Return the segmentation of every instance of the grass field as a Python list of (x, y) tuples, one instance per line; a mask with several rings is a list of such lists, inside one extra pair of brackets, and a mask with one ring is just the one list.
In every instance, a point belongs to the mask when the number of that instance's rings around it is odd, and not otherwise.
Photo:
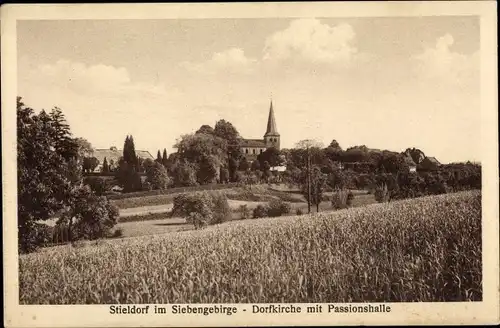
[[(236, 187), (219, 190), (219, 192), (224, 193), (230, 200), (251, 201), (257, 201), (266, 202), (276, 198), (279, 198), (288, 202), (304, 202), (305, 200), (303, 196), (298, 193), (293, 192), (276, 190), (265, 185), (256, 185), (251, 187)], [(146, 207), (163, 206), (168, 204), (172, 204), (174, 199), (179, 193), (173, 193), (171, 194), (162, 194), (149, 196), (131, 197), (123, 199), (113, 199), (110, 201), (120, 209), (128, 209), (142, 207)]]
[(378, 204), (327, 213), (301, 216), (235, 221), (201, 230), (105, 241), (79, 248), (68, 246), (55, 247), (36, 253), (20, 256), (20, 304), (165, 303), (226, 303), (322, 302), (401, 301), (482, 301), (481, 226), (481, 191), (473, 191)]

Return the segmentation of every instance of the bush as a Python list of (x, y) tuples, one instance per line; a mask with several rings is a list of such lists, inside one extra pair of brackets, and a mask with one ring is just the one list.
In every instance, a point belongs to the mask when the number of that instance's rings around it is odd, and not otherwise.
[(213, 216), (212, 221), (208, 224), (218, 224), (226, 222), (231, 220), (231, 209), (228, 202), (227, 198), (225, 194), (220, 192), (218, 193), (210, 193), (212, 198), (213, 208)]
[(89, 186), (84, 186), (77, 188), (73, 191), (69, 200), (69, 206), (61, 215), (57, 223), (58, 229), (65, 230), (66, 236), (62, 242), (70, 241), (71, 242), (81, 239), (87, 239), (91, 240), (101, 238), (109, 237), (111, 234), (111, 229), (116, 225), (119, 215), (119, 211), (117, 207), (109, 202), (105, 196), (98, 196), (92, 192)]
[(268, 211), (267, 207), (264, 206), (259, 204), (255, 209), (254, 207), (253, 214), (253, 218), (260, 218), (267, 217), (268, 215)]
[(172, 215), (186, 218), (188, 223), (192, 223), (195, 227), (197, 229), (205, 227), (206, 225), (223, 223), (231, 219), (231, 211), (225, 195), (221, 193), (197, 192), (192, 194), (183, 194), (177, 195), (174, 199), (174, 206), (172, 211)]
[(354, 199), (354, 194), (350, 191), (349, 190), (347, 197), (347, 201), (346, 203), (348, 207), (352, 206), (352, 202)]
[(186, 218), (186, 221), (194, 225), (195, 229), (201, 228), (209, 224), (213, 216), (213, 201), (207, 192), (198, 192), (191, 194), (180, 194), (174, 198), (174, 206), (172, 212), (175, 217), (175, 215)]
[(111, 238), (121, 238), (123, 235), (123, 230), (121, 229), (116, 229), (111, 236)]
[(302, 209), (298, 208), (296, 211), (296, 215), (298, 216), (303, 215), (303, 213)]
[(389, 201), (390, 197), (390, 195), (386, 184), (385, 183), (381, 185), (378, 185), (375, 190), (374, 197), (375, 195), (375, 200), (380, 203)]
[[(344, 209), (349, 207), (352, 200), (353, 196), (352, 193), (345, 189), (337, 189), (337, 190), (333, 192), (331, 203), (332, 203), (332, 207), (337, 210), (340, 209)], [(351, 201), (349, 201), (349, 194), (351, 194), (352, 196)]]
[(285, 202), (280, 199), (274, 199), (269, 202), (267, 206), (267, 213), (269, 217), (276, 217), (281, 216), (285, 214), (289, 214), (291, 210), (291, 208), (290, 204)]
[(238, 212), (240, 213), (240, 218), (243, 219), (250, 219), (251, 217), (251, 213), (247, 205), (240, 205)]

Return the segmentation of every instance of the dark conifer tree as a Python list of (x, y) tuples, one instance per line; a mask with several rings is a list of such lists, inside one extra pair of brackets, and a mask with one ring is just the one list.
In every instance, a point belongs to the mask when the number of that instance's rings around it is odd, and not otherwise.
[(103, 165), (102, 170), (103, 173), (109, 173), (109, 165), (107, 161), (107, 160), (106, 156), (103, 161)]
[(168, 165), (168, 161), (167, 152), (165, 148), (164, 147), (163, 153), (162, 164), (165, 166), (163, 167), (167, 167)]

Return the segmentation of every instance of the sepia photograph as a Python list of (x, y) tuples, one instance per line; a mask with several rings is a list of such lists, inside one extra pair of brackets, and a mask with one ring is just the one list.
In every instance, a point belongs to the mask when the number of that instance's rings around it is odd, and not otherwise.
[[(275, 15), (147, 18), (56, 18), (15, 20), (15, 49), (9, 53), (16, 63), (11, 95), (16, 97), (16, 109), (9, 110), (9, 121), (2, 120), (2, 135), (10, 123), (12, 151), (10, 172), (12, 193), (10, 223), (16, 282), (16, 305), (107, 305), (101, 314), (169, 315), (213, 316), (328, 313), (332, 325), (335, 313), (387, 313), (399, 303), (450, 303), (485, 304), (487, 298), (498, 297), (498, 279), (491, 281), (493, 294), (485, 295), (485, 279), (493, 274), (485, 269), (485, 251), (498, 252), (498, 242), (484, 239), (487, 228), (498, 237), (498, 197), (498, 191), (485, 191), (485, 185), (498, 189), (498, 171), (487, 179), (485, 166), (498, 170), (498, 157), (490, 158), (498, 148), (498, 138), (485, 145), (486, 123), (496, 125), (484, 108), (485, 71), (482, 17), (478, 14), (418, 15), (327, 15), (317, 11), (312, 15), (282, 15), (275, 4)], [(496, 101), (489, 114), (496, 115)], [(493, 264), (498, 276), (498, 258)]]

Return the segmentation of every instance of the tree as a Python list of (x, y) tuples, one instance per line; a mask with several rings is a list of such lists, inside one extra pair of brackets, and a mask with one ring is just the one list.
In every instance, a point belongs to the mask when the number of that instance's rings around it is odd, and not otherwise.
[(133, 136), (126, 136), (125, 143), (124, 141), (123, 157), (121, 157), (118, 163), (118, 172), (117, 176), (119, 184), (123, 187), (125, 193), (126, 192), (138, 191), (142, 190), (142, 182), (139, 174), (140, 168), (140, 164), (137, 156), (135, 151), (135, 147), (134, 143)]
[(158, 150), (157, 155), (156, 162), (160, 163), (161, 165), (162, 161), (162, 157), (160, 151), (161, 150)]
[(240, 160), (239, 164), (239, 168), (237, 168), (241, 171), (248, 171), (250, 167), (250, 165), (246, 157), (244, 157)]
[(405, 160), (403, 155), (399, 154), (400, 153), (385, 152), (382, 156), (382, 158), (379, 163), (381, 163), (379, 165), (384, 167), (385, 171), (389, 173), (408, 172), (409, 168), (408, 164)]
[(94, 151), (93, 147), (89, 141), (83, 138), (75, 138), (74, 140), (77, 145), (77, 152), (79, 159), (82, 159), (86, 157), (90, 157), (93, 155)]
[(81, 180), (81, 172), (77, 163), (78, 153), (77, 143), (72, 137), (70, 129), (61, 110), (56, 108), (50, 115), (42, 110), (39, 114), (35, 114), (34, 110), (26, 106), (18, 96), (17, 101), (17, 147), (18, 193), (17, 205), (18, 209), (18, 244), (20, 252), (29, 252), (35, 250), (41, 241), (39, 237), (45, 226), (36, 222), (47, 220), (67, 205), (74, 187), (79, 185)]
[(227, 153), (227, 142), (223, 139), (214, 135), (204, 134), (192, 134), (182, 136), (175, 146), (178, 149), (177, 154), (177, 159), (178, 161), (191, 163), (196, 170), (197, 181), (201, 183), (209, 183), (217, 180), (220, 167), (226, 165), (228, 156)]
[(219, 177), (219, 171), (220, 167), (213, 156), (203, 155), (198, 165), (197, 178), (197, 182), (202, 185), (209, 184), (213, 183), (217, 181)]
[(135, 168), (136, 169), (138, 169), (138, 161), (137, 156), (135, 151), (135, 147), (133, 137), (132, 135), (126, 137), (124, 144), (123, 153), (123, 160), (131, 166)]
[(73, 159), (78, 158), (78, 154), (79, 146), (76, 140), (72, 137), (69, 126), (66, 121), (66, 119), (60, 108), (56, 107), (51, 110), (49, 115), (52, 127), (54, 128), (49, 130), (49, 133), (52, 133), (53, 146), (56, 152), (60, 153), (63, 158), (67, 161)]
[(124, 192), (131, 192), (138, 191), (142, 190), (142, 182), (139, 174), (136, 169), (136, 166), (125, 161), (123, 157), (121, 157), (118, 162), (117, 174), (117, 178), (118, 182), (123, 189)]
[(222, 184), (229, 182), (229, 172), (227, 168), (225, 167), (221, 167), (220, 170), (220, 175), (219, 179), (220, 183), (224, 183)]
[(254, 160), (251, 164), (251, 170), (254, 171), (259, 171), (260, 169), (260, 162), (258, 160)]
[(262, 167), (264, 162), (268, 162), (271, 167), (280, 166), (282, 161), (280, 157), (280, 153), (276, 148), (272, 147), (271, 147), (267, 149), (262, 153), (257, 156), (257, 158), (261, 165)]
[(68, 239), (71, 242), (77, 239), (93, 239), (107, 237), (112, 227), (116, 225), (119, 214), (118, 209), (108, 201), (106, 197), (100, 197), (94, 194), (88, 185), (74, 187), (68, 199), (68, 206), (59, 219), (58, 224), (67, 226), (68, 232)]
[(82, 164), (83, 171), (88, 173), (92, 172), (96, 169), (99, 164), (99, 160), (95, 157), (86, 157), (84, 158), (83, 159), (83, 166)]
[(103, 165), (102, 170), (103, 173), (109, 173), (109, 167), (106, 156), (103, 161)]
[(171, 182), (166, 169), (162, 164), (157, 162), (150, 159), (145, 159), (144, 165), (146, 176), (146, 182), (149, 183), (154, 190), (162, 190), (167, 189)]
[(168, 164), (169, 162), (166, 149), (164, 148), (163, 152), (163, 156), (161, 160), (161, 162), (165, 168), (168, 168)]
[(404, 152), (403, 154), (411, 157), (412, 159), (417, 165), (422, 163), (422, 162), (426, 157), (426, 155), (420, 149), (412, 148), (407, 148)]
[(237, 180), (236, 176), (238, 168), (238, 164), (237, 160), (232, 157), (230, 157), (228, 162), (229, 178), (231, 182), (236, 182)]
[(217, 122), (214, 129), (214, 134), (220, 138), (226, 141), (227, 145), (227, 149), (229, 156), (234, 158), (237, 160), (241, 154), (240, 149), (240, 137), (239, 133), (235, 127), (229, 122), (222, 119)]
[(201, 134), (199, 133), (214, 135), (215, 133), (214, 128), (208, 125), (203, 125), (194, 133), (199, 134)]
[(319, 149), (322, 148), (321, 143), (315, 140), (309, 139), (299, 141), (296, 145), (296, 148), (303, 150), (305, 150), (306, 160), (306, 166), (305, 177), (302, 183), (305, 184), (305, 188), (307, 195), (306, 199), (308, 203), (308, 213), (312, 212), (311, 211), (311, 204), (312, 196), (311, 192), (312, 187), (311, 174), (311, 148), (315, 148)]
[(332, 141), (327, 148), (341, 152), (342, 152), (342, 148), (338, 142), (334, 139)]
[(197, 176), (196, 176), (198, 169), (196, 165), (187, 161), (177, 161), (172, 167), (172, 172), (173, 182), (174, 186), (178, 187), (197, 186)]

